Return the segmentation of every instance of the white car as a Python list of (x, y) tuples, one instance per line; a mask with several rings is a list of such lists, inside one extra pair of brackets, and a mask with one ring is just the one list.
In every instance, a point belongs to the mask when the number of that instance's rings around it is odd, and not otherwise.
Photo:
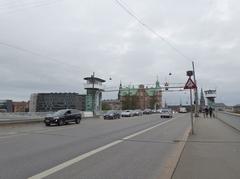
[(121, 115), (123, 117), (132, 117), (133, 115), (133, 111), (131, 110), (126, 110), (122, 112)]
[(180, 107), (179, 109), (179, 113), (187, 113), (187, 109), (184, 107)]
[(172, 109), (166, 108), (167, 109), (162, 109), (160, 113), (160, 117), (163, 118), (172, 118), (173, 116), (173, 114)]

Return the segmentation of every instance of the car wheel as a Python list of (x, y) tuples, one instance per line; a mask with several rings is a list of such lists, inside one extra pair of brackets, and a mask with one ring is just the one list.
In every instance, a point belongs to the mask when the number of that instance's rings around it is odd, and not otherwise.
[(80, 119), (76, 119), (75, 122), (77, 124), (81, 123), (80, 122)]
[(45, 126), (50, 126), (50, 124), (49, 123), (45, 123)]
[(64, 125), (64, 121), (63, 120), (59, 120), (57, 124), (59, 125), (57, 126), (61, 126)]

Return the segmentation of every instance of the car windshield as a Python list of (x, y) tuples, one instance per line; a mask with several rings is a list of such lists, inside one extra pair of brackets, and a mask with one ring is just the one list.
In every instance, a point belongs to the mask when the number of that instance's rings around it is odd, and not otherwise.
[(64, 115), (68, 110), (60, 110), (56, 112), (52, 115), (53, 117), (60, 116)]
[(106, 114), (110, 114), (114, 113), (114, 111), (107, 111)]
[(170, 109), (162, 109), (162, 113), (167, 113), (171, 111)]

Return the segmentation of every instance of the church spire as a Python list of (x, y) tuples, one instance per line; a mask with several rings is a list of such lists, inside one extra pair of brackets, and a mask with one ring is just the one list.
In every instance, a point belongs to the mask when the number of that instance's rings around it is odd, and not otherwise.
[(160, 83), (158, 79), (158, 75), (157, 78), (157, 80), (155, 84), (156, 89), (157, 88), (160, 88)]

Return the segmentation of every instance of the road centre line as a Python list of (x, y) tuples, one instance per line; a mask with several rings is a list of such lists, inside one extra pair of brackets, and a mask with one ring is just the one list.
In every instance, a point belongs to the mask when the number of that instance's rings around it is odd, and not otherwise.
[(159, 123), (158, 124), (146, 129), (140, 131), (125, 137), (98, 148), (84, 154), (78, 156), (63, 163), (49, 169), (35, 175), (28, 178), (29, 179), (38, 179), (46, 177), (59, 171), (85, 159), (91, 156), (107, 149), (120, 143), (124, 142), (124, 140), (127, 140), (136, 136), (142, 134), (155, 128), (165, 124), (177, 118), (179, 117), (177, 117), (166, 121)]

